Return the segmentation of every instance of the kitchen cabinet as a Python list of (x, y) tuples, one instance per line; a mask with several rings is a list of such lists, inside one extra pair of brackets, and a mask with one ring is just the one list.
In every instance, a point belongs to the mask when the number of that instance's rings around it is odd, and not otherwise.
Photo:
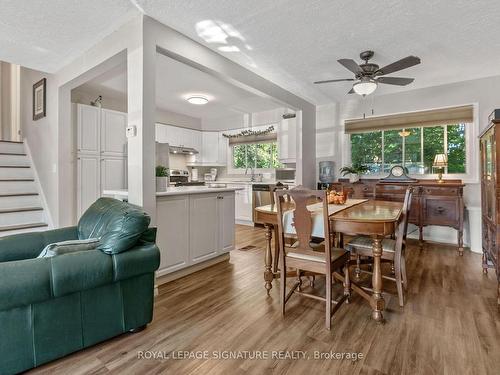
[(169, 196), (157, 196), (157, 225), (158, 229), (157, 242), (161, 255), (161, 260), (158, 275), (161, 276), (208, 260), (224, 254), (234, 249), (235, 235), (235, 192), (214, 192)]
[(86, 155), (84, 154), (77, 157), (77, 212), (78, 218), (82, 215), (89, 206), (94, 203), (97, 198), (100, 197), (100, 157), (97, 155)]
[(157, 224), (158, 228), (157, 235), (157, 244), (160, 250), (160, 262), (159, 273), (163, 274), (170, 273), (188, 266), (190, 264), (189, 249), (189, 198), (186, 194), (181, 196), (163, 197), (157, 199)]
[(223, 132), (219, 132), (218, 137), (218, 163), (223, 165), (227, 165), (227, 158), (229, 147), (229, 139), (223, 136)]
[(219, 157), (219, 132), (202, 132), (202, 163), (218, 163)]
[(253, 207), (252, 202), (252, 186), (249, 184), (231, 184), (227, 186), (229, 186), (241, 189), (235, 191), (235, 218), (237, 223), (240, 224), (253, 225), (253, 218), (252, 211)]
[(78, 218), (95, 200), (101, 197), (103, 190), (118, 189), (127, 189), (127, 146), (126, 129), (128, 121), (126, 113), (80, 104), (75, 104), (72, 109), (76, 112), (77, 144), (77, 211)]
[(279, 160), (283, 163), (296, 163), (297, 147), (297, 116), (296, 118), (284, 119), (279, 123), (278, 128), (278, 148)]

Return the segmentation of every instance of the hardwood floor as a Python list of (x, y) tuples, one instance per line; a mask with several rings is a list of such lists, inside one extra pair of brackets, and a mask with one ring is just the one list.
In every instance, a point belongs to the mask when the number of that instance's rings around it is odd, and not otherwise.
[[(33, 370), (32, 374), (160, 374), (413, 374), (498, 374), (500, 367), (500, 317), (496, 302), (496, 283), (494, 274), (482, 275), (481, 256), (467, 251), (459, 258), (455, 247), (428, 243), (423, 250), (412, 244), (408, 252), (409, 291), (404, 309), (399, 309), (394, 283), (385, 280), (383, 287), (394, 295), (385, 294), (387, 304), (385, 325), (380, 325), (370, 319), (371, 309), (361, 297), (354, 295), (350, 304), (342, 306), (332, 319), (332, 332), (324, 330), (324, 307), (316, 301), (294, 295), (287, 305), (287, 317), (281, 318), (277, 280), (273, 284), (270, 297), (266, 296), (263, 279), (263, 262), (264, 234), (262, 229), (238, 226), (236, 236), (237, 248), (251, 247), (244, 251), (236, 250), (231, 253), (231, 260), (162, 286), (156, 299), (154, 320), (145, 331), (134, 334), (126, 334)], [(311, 359), (165, 359), (157, 358), (173, 351), (265, 351), (270, 357), (273, 351), (305, 351)], [(359, 352), (364, 356), (357, 361), (313, 358), (315, 352)], [(138, 352), (156, 353), (157, 359), (138, 359)], [(319, 279), (315, 285), (321, 293), (322, 285)]]

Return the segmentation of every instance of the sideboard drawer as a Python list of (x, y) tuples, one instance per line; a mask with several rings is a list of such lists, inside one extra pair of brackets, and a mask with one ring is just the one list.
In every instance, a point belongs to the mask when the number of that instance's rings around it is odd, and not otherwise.
[(434, 199), (426, 198), (424, 201), (424, 214), (425, 220), (424, 224), (431, 225), (447, 225), (452, 226), (456, 228), (459, 217), (459, 208), (456, 200), (443, 198), (439, 199)]
[(422, 191), (422, 195), (437, 196), (455, 196), (459, 195), (459, 189), (460, 188), (443, 186), (444, 187), (436, 186), (423, 186), (421, 187)]

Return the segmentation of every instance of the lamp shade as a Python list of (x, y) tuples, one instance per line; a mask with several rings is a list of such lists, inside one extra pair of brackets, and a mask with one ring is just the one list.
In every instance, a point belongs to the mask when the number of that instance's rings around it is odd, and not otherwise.
[(446, 154), (436, 154), (434, 159), (433, 166), (436, 167), (445, 167), (448, 165), (447, 156)]

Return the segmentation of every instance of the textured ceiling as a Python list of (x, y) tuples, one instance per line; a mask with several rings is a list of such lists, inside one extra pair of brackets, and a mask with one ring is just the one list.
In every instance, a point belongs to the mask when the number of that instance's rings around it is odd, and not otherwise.
[[(500, 1), (471, 0), (388, 0), (384, 1), (362, 0), (351, 1), (339, 0), (193, 0), (164, 1), (160, 0), (136, 0), (147, 14), (215, 50), (219, 47), (238, 47), (238, 51), (220, 53), (298, 95), (317, 103), (343, 99), (351, 86), (348, 82), (316, 86), (310, 82), (325, 79), (351, 77), (350, 73), (335, 61), (340, 58), (357, 58), (360, 52), (367, 49), (375, 50), (374, 62), (384, 65), (411, 54), (419, 56), (423, 64), (392, 75), (415, 77), (415, 82), (407, 87), (381, 86), (376, 93), (383, 94), (500, 74)], [(228, 35), (225, 44), (220, 29)]]
[(2, 0), (0, 15), (0, 59), (51, 72), (63, 66), (142, 9), (145, 13), (298, 95), (318, 104), (343, 99), (350, 88), (349, 82), (316, 86), (310, 82), (317, 80), (350, 77), (350, 73), (335, 61), (340, 58), (357, 58), (361, 51), (371, 49), (375, 51), (374, 62), (383, 65), (410, 54), (420, 56), (423, 64), (393, 75), (414, 77), (416, 82), (406, 87), (381, 86), (377, 91), (377, 95), (496, 75), (500, 74), (500, 2), (489, 0), (420, 1), (398, 0), (375, 1), (371, 0), (346, 1), (342, 0), (92, 0)]
[[(156, 104), (158, 108), (202, 119), (211, 119), (228, 117), (244, 113), (251, 113), (265, 111), (282, 107), (280, 105), (266, 98), (261, 97), (228, 83), (187, 65), (162, 55), (157, 55)], [(123, 63), (79, 87), (83, 91), (108, 96), (120, 100), (126, 100), (127, 84), (126, 63)], [(187, 102), (186, 97), (200, 95), (211, 99), (207, 105), (194, 105)]]
[(73, 60), (133, 17), (139, 14), (137, 8), (128, 0), (0, 0), (0, 60), (14, 63), (37, 70), (53, 73)]

